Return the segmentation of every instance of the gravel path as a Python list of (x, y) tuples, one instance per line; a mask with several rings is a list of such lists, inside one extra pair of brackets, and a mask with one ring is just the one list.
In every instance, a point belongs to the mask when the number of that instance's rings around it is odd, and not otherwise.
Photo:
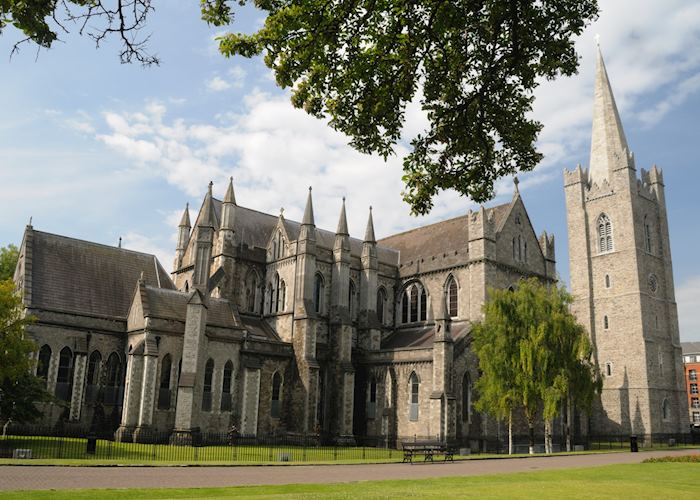
[(613, 464), (638, 463), (648, 457), (689, 454), (698, 450), (671, 450), (633, 453), (619, 453), (503, 459), (475, 460), (458, 461), (453, 463), (413, 464), (321, 465), (205, 467), (73, 467), (51, 466), (0, 466), (0, 490), (21, 490), (95, 488), (156, 488), (215, 487), (303, 483), (331, 483), (393, 479), (416, 479), (436, 477), (478, 475), (580, 467), (589, 467)]

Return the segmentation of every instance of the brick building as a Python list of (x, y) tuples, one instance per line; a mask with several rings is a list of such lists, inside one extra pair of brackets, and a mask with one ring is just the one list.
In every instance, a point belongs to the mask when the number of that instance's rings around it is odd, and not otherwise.
[(682, 342), (682, 348), (683, 360), (687, 393), (690, 424), (695, 428), (700, 429), (700, 390), (699, 392), (700, 382), (699, 378), (700, 370), (700, 342)]

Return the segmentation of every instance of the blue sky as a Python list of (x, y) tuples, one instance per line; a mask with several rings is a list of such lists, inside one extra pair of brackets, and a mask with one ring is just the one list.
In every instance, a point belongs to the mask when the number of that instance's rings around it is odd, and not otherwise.
[[(287, 218), (301, 218), (307, 185), (313, 185), (317, 224), (334, 229), (342, 196), (346, 196), (351, 234), (362, 236), (369, 204), (373, 205), (378, 237), (466, 212), (475, 205), (451, 192), (441, 194), (431, 215), (415, 219), (401, 200), (401, 147), (389, 162), (357, 153), (347, 146), (346, 138), (290, 106), (287, 93), (277, 88), (261, 59), (227, 59), (218, 54), (213, 38), (222, 29), (211, 29), (199, 20), (198, 1), (170, 0), (155, 3), (157, 10), (150, 19), (151, 50), (161, 56), (162, 66), (147, 69), (119, 63), (116, 45), (107, 43), (98, 51), (87, 37), (68, 36), (49, 51), (37, 52), (28, 46), (9, 61), (9, 51), (20, 35), (8, 29), (0, 40), (0, 108), (0, 245), (18, 243), (30, 215), (37, 229), (114, 245), (122, 236), (125, 247), (156, 253), (168, 269), (171, 265), (177, 222), (186, 201), (198, 207), (210, 178), (216, 195), (223, 195), (227, 177), (234, 176), (238, 203), (275, 214), (284, 206)], [(546, 158), (534, 172), (520, 175), (522, 195), (538, 234), (543, 228), (556, 235), (558, 271), (568, 282), (568, 263), (562, 169), (588, 163), (594, 67), (594, 35), (598, 33), (629, 143), (640, 169), (656, 163), (664, 170), (682, 340), (700, 340), (700, 269), (696, 256), (700, 238), (697, 216), (700, 212), (698, 158), (700, 95), (700, 3), (681, 0), (655, 1), (601, 0), (602, 16), (577, 42), (582, 59), (579, 76), (541, 84), (536, 93), (535, 115), (546, 125), (539, 142)], [(248, 8), (239, 12), (231, 31), (252, 31), (263, 21), (262, 13)], [(423, 129), (424, 118), (416, 105), (407, 111), (406, 139)], [(493, 204), (510, 200), (512, 181), (501, 182)]]

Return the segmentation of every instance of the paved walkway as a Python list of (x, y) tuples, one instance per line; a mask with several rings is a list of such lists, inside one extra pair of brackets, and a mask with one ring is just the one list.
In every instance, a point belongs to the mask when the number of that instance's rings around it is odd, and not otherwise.
[(216, 487), (302, 483), (331, 483), (393, 479), (416, 479), (437, 477), (478, 475), (580, 467), (589, 467), (613, 464), (638, 463), (649, 457), (696, 453), (697, 449), (631, 453), (619, 453), (503, 459), (457, 461), (453, 463), (413, 464), (324, 465), (252, 466), (224, 467), (215, 466), (199, 467), (79, 467), (25, 466), (0, 466), (0, 490), (20, 490), (98, 488), (155, 488)]

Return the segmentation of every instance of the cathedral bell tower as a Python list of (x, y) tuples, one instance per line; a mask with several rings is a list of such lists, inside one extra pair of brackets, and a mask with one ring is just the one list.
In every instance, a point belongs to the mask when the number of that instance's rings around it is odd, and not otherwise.
[(654, 434), (687, 432), (687, 402), (685, 398), (663, 179), (660, 169), (655, 166), (649, 171), (641, 170), (641, 180), (637, 176), (634, 157), (629, 149), (600, 49), (598, 48), (590, 161), (590, 167), (564, 171), (570, 261), (571, 291), (575, 298), (574, 313), (590, 334), (594, 349), (595, 360), (604, 377), (603, 392), (594, 406), (590, 424), (590, 434)]

